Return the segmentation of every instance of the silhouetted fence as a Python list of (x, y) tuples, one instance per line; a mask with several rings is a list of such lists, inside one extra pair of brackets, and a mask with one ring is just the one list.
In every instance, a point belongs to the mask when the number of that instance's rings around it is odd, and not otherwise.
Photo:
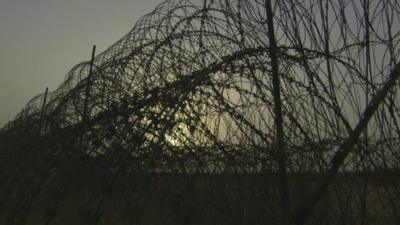
[[(54, 91), (34, 97), (17, 117), (1, 130), (1, 138), (7, 143), (17, 140), (18, 144), (6, 147), (11, 153), (5, 154), (1, 173), (3, 198), (11, 203), (0, 214), (9, 215), (4, 221), (11, 224), (35, 223), (46, 208), (45, 222), (59, 224), (63, 217), (76, 218), (72, 223), (109, 224), (150, 224), (400, 224), (400, 189), (398, 176), (400, 161), (400, 107), (397, 79), (400, 75), (400, 5), (396, 0), (280, 1), (170, 0), (162, 3), (151, 13), (142, 17), (128, 34), (90, 62), (79, 63), (68, 73), (64, 82)], [(8, 190), (8, 186), (22, 189)], [(74, 211), (76, 204), (82, 207)]]

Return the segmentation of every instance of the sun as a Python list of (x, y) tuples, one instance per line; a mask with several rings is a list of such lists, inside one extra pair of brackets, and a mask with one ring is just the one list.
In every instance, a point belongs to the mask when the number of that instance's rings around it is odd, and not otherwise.
[(187, 141), (188, 137), (190, 137), (190, 133), (188, 128), (186, 124), (182, 123), (177, 124), (175, 127), (165, 134), (165, 139), (170, 145), (178, 147), (183, 146), (184, 146)]

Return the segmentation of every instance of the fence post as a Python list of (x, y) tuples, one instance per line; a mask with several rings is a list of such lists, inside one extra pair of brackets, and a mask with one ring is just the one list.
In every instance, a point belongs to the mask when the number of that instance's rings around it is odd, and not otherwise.
[(85, 122), (87, 121), (88, 117), (88, 102), (90, 95), (90, 90), (92, 74), (94, 62), (96, 47), (96, 45), (93, 45), (91, 59), (90, 65), (89, 72), (87, 79), (86, 89), (85, 96), (84, 106), (83, 117), (82, 121)]
[(278, 164), (279, 188), (281, 209), (281, 213), (280, 217), (282, 225), (287, 223), (286, 217), (288, 219), (289, 207), (289, 199), (287, 181), (286, 160), (286, 156), (284, 140), (283, 120), (282, 111), (282, 105), (280, 93), (280, 85), (279, 70), (277, 49), (277, 45), (274, 33), (274, 23), (273, 18), (272, 5), (271, 0), (266, 0), (265, 3), (267, 17), (268, 37), (269, 41), (271, 66), (273, 89), (274, 112), (275, 120), (276, 133), (275, 142), (275, 150), (277, 157)]
[(42, 107), (40, 116), (39, 125), (39, 135), (41, 131), (42, 130), (42, 126), (45, 108), (46, 108), (46, 104), (48, 92), (48, 87), (46, 87), (45, 94)]
[(22, 133), (23, 129), (24, 119), (25, 109), (23, 108), (21, 112), (21, 115), (19, 121), (18, 129), (18, 133)]
[[(88, 103), (90, 95), (90, 90), (92, 74), (94, 62), (96, 47), (96, 45), (93, 45), (90, 64), (89, 71), (89, 73), (87, 79), (85, 94), (84, 106), (82, 118), (82, 123), (85, 127), (85, 124), (87, 121), (89, 117), (88, 112)], [(79, 151), (81, 151), (82, 146), (83, 142), (83, 138), (84, 132), (80, 132), (78, 147)]]
[(342, 165), (363, 132), (369, 121), (372, 117), (380, 105), (384, 100), (388, 92), (392, 89), (396, 82), (400, 77), (400, 62), (393, 67), (390, 73), (388, 78), (370, 101), (367, 106), (357, 124), (353, 130), (352, 130), (347, 138), (340, 146), (338, 150), (334, 155), (331, 160), (329, 164), (330, 166), (327, 171), (325, 176), (318, 187), (308, 197), (303, 205), (298, 208), (296, 213), (293, 218), (297, 225), (301, 225), (305, 224), (309, 217), (328, 187), (334, 179), (339, 169)]

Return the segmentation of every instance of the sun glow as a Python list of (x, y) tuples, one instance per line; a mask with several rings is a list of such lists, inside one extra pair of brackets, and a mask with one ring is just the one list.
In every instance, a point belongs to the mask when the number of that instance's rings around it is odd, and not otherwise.
[(174, 127), (171, 131), (166, 133), (165, 135), (165, 139), (167, 142), (169, 144), (173, 146), (180, 147), (178, 146), (183, 146), (190, 140), (188, 140), (191, 136), (189, 129), (187, 125), (183, 123), (180, 123)]

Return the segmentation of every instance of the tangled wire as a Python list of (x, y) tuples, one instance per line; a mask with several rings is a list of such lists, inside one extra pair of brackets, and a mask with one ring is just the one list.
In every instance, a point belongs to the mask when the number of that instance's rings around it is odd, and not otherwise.
[[(371, 1), (339, 0), (335, 1), (303, 0), (275, 1), (272, 7), (275, 43), (271, 43), (270, 29), (267, 25), (268, 12), (264, 1), (258, 0), (245, 1), (211, 0), (198, 1), (190, 0), (168, 0), (157, 6), (153, 12), (141, 18), (127, 35), (95, 58), (93, 62), (84, 62), (77, 65), (67, 74), (65, 81), (55, 91), (41, 94), (30, 100), (22, 112), (2, 130), (2, 134), (17, 134), (41, 141), (39, 149), (49, 155), (63, 154), (106, 160), (109, 170), (192, 173), (251, 172), (275, 171), (279, 169), (280, 146), (276, 146), (277, 104), (281, 105), (281, 111), (286, 169), (290, 173), (297, 173), (326, 171), (340, 144), (352, 134), (352, 130), (363, 117), (364, 110), (388, 79), (400, 56), (400, 4), (397, 0)], [(398, 169), (400, 163), (399, 139), (400, 131), (399, 85), (394, 85), (386, 96), (364, 130), (354, 149), (340, 167), (346, 171)], [(275, 97), (273, 59), (277, 60), (281, 102), (277, 102)]]
[[(32, 124), (43, 135), (53, 135), (61, 131), (71, 130), (69, 141), (82, 151), (93, 156), (108, 154), (112, 151), (118, 151), (125, 158), (151, 159), (165, 164), (162, 169), (178, 169), (179, 165), (169, 165), (168, 160), (177, 161), (187, 159), (203, 170), (221, 170), (258, 171), (263, 168), (273, 169), (276, 156), (274, 152), (274, 105), (271, 69), (271, 49), (268, 36), (264, 1), (221, 1), (204, 1), (201, 6), (190, 1), (167, 1), (161, 4), (151, 13), (141, 18), (127, 35), (95, 58), (93, 72), (89, 76), (90, 62), (79, 63), (68, 74), (65, 81), (54, 92), (48, 93), (46, 102), (44, 93), (34, 97), (16, 119)], [(387, 78), (399, 55), (399, 5), (396, 1), (372, 2), (368, 5), (348, 0), (344, 1), (300, 1), (276, 2), (273, 8), (279, 66), (285, 141), (291, 170), (323, 170), (322, 166), (341, 141), (348, 136), (367, 104)], [(394, 88), (365, 131), (365, 146), (378, 145), (384, 149), (393, 149), (397, 144), (399, 132), (399, 107), (396, 88)], [(368, 154), (378, 167), (385, 165), (393, 166), (398, 163), (399, 152), (386, 150), (377, 161), (374, 153)]]

